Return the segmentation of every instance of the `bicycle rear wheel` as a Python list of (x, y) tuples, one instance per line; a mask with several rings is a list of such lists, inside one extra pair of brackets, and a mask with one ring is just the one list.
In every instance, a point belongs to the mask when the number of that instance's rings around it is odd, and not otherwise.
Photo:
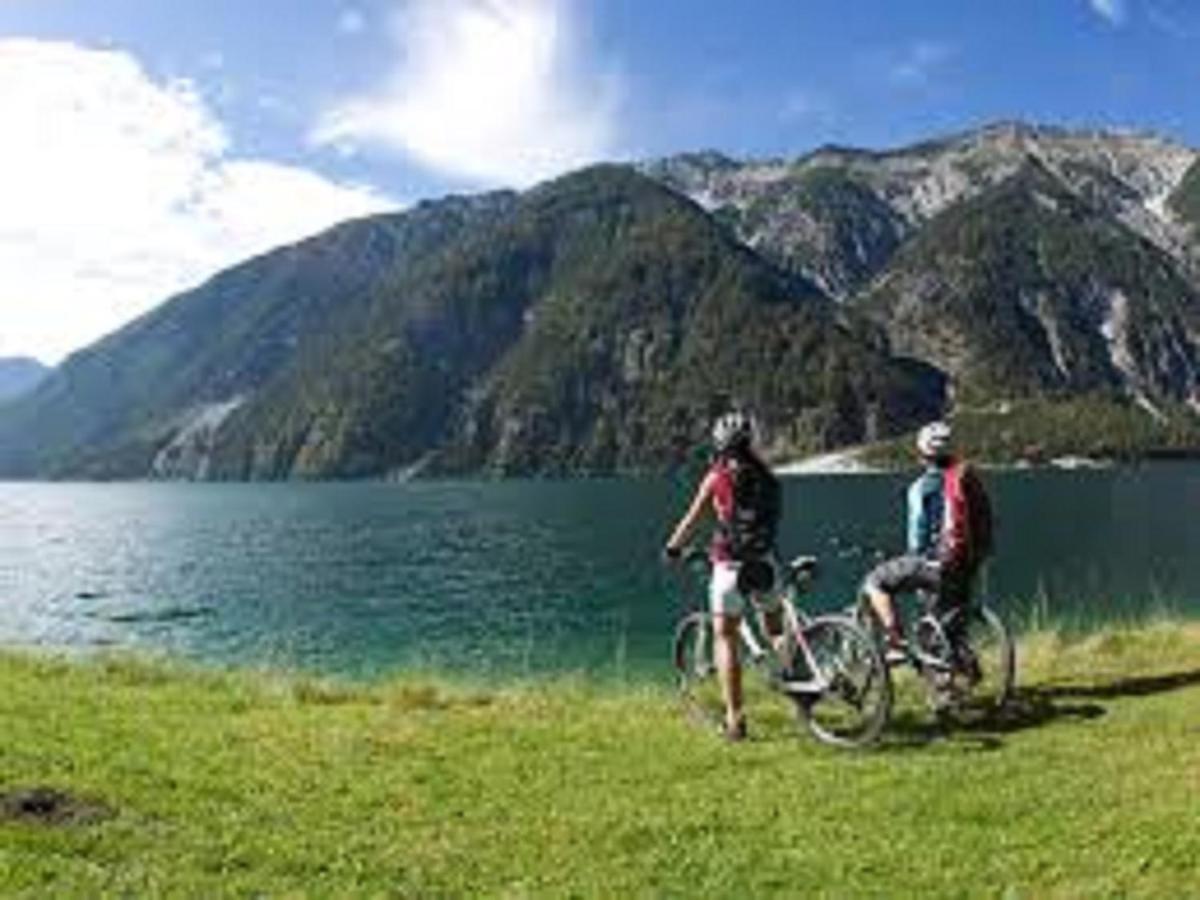
[(876, 741), (890, 716), (892, 701), (892, 688), (889, 672), (874, 640), (848, 617), (830, 615), (814, 618), (801, 629), (801, 637), (808, 649), (814, 671), (809, 674), (826, 685), (823, 691), (793, 694), (798, 715), (812, 734), (823, 743), (843, 747), (863, 747)]
[(1000, 616), (986, 604), (977, 604), (972, 607), (968, 616), (964, 639), (955, 641), (954, 674), (955, 688), (964, 699), (960, 705), (963, 709), (986, 714), (1001, 710), (1011, 699), (1015, 683), (1015, 649), (1010, 633)]
[(690, 713), (707, 723), (715, 725), (724, 720), (724, 704), (713, 651), (714, 636), (711, 615), (703, 612), (694, 612), (680, 620), (675, 633), (672, 658), (677, 675), (681, 696)]

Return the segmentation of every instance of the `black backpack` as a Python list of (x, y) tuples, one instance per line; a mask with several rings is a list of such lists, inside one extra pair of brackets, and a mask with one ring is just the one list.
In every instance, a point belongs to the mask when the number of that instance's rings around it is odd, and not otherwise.
[(778, 480), (766, 465), (754, 458), (735, 458), (732, 463), (734, 505), (731, 520), (723, 526), (732, 558), (737, 561), (764, 557), (774, 553), (778, 525), (781, 513), (781, 488)]

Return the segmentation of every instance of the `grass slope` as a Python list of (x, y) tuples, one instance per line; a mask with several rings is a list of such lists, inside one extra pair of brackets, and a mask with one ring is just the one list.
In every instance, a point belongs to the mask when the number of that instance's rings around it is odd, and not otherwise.
[(94, 824), (0, 823), (0, 894), (39, 896), (154, 895), (647, 896), (1184, 896), (1200, 884), (1200, 836), (1195, 817), (1200, 768), (1200, 628), (1167, 624), (1066, 643), (1048, 634), (1022, 644), (1024, 687), (1010, 718), (970, 729), (939, 732), (910, 700), (904, 705), (884, 747), (861, 755), (832, 752), (760, 720), (752, 742), (728, 747), (687, 721), (669, 691), (601, 688), (571, 682), (492, 691), (418, 683), (360, 687), (250, 674), (197, 674), (129, 661), (77, 664), (9, 655), (1, 658), (0, 791), (45, 784), (110, 804), (118, 815)]

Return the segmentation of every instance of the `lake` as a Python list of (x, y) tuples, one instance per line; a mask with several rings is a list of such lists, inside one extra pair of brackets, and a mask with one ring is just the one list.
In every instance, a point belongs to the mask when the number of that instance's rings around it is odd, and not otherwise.
[[(544, 481), (297, 484), (0, 484), (0, 644), (85, 650), (113, 648), (163, 652), (210, 664), (275, 667), (366, 678), (412, 668), (502, 678), (581, 670), (600, 677), (650, 678), (664, 674), (672, 622), (682, 606), (678, 583), (658, 562), (658, 550), (692, 492), (689, 480), (664, 478)], [(988, 571), (987, 590), (1019, 627), (1039, 618), (1081, 628), (1163, 612), (1200, 614), (1200, 463), (1181, 462), (1087, 471), (1018, 471), (986, 473), (998, 513), (998, 555)], [(901, 547), (904, 474), (785, 477), (784, 550), (818, 554), (825, 565), (812, 606), (844, 606), (876, 551)]]

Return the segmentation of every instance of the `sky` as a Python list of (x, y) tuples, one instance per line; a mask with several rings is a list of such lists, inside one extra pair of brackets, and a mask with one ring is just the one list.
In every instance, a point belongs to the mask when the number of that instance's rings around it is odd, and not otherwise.
[(1069, 126), (1139, 129), (1200, 147), (1200, 1), (1192, 0), (334, 0), (0, 0), (0, 356), (30, 355), (51, 364), (230, 265), (348, 218), (404, 208), (424, 198), (503, 187), (521, 188), (595, 161), (641, 159), (714, 148), (737, 157), (793, 157), (828, 143), (884, 149), (1006, 118)]

